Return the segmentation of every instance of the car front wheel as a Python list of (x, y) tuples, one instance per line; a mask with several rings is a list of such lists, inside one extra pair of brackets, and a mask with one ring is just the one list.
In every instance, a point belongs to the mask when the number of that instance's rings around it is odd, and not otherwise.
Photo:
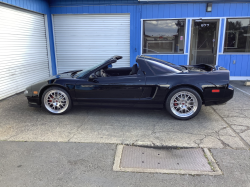
[(53, 114), (63, 114), (70, 110), (70, 109), (72, 105), (71, 100), (69, 95), (64, 89), (57, 87), (50, 87), (43, 93), (42, 100), (42, 104), (45, 109), (49, 112)]
[(190, 119), (194, 117), (200, 112), (202, 104), (202, 101), (200, 95), (194, 90), (190, 88), (179, 88), (171, 92), (166, 101), (166, 108), (167, 110), (174, 118), (182, 120), (186, 120)]

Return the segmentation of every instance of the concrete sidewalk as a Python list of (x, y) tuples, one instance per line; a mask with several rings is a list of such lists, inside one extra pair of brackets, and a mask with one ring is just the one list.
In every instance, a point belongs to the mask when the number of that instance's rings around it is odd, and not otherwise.
[(213, 155), (224, 175), (214, 176), (196, 176), (171, 174), (116, 172), (112, 170), (116, 148), (116, 144), (75, 143), (36, 142), (12, 142), (2, 141), (0, 144), (0, 187), (14, 186), (26, 187), (60, 186), (75, 187), (79, 186), (90, 187), (102, 186), (113, 187), (132, 186), (139, 187), (176, 186), (180, 187), (184, 186), (191, 187), (210, 186), (227, 187), (232, 186), (249, 187), (250, 181), (250, 150), (210, 149)]
[(248, 147), (249, 150), (250, 146), (250, 95), (250, 87), (244, 86), (244, 82), (242, 81), (233, 81), (230, 83), (234, 86), (235, 92), (233, 99), (229, 101), (226, 105), (212, 106), (212, 107), (219, 116), (223, 118), (228, 125), (229, 128), (234, 132), (236, 132), (233, 134), (239, 135), (244, 144)]
[(245, 81), (231, 81), (230, 83), (234, 88), (238, 90), (242, 90), (244, 94), (244, 91), (246, 95), (250, 96), (250, 86), (246, 86), (244, 85)]
[[(250, 181), (250, 98), (250, 87), (245, 87), (242, 82), (232, 82), (233, 86), (240, 89), (235, 89), (235, 97), (225, 105), (208, 107), (203, 106), (199, 115), (191, 120), (185, 121), (175, 120), (162, 110), (129, 109), (123, 108), (102, 108), (76, 107), (68, 114), (59, 116), (51, 115), (39, 108), (28, 108), (26, 98), (21, 94), (0, 101), (0, 187), (13, 186), (85, 186), (89, 187), (100, 186), (182, 186), (234, 186), (249, 187)], [(209, 148), (223, 173), (219, 176), (197, 176), (170, 174), (116, 172), (112, 170), (117, 144), (142, 145), (156, 146), (199, 147)]]

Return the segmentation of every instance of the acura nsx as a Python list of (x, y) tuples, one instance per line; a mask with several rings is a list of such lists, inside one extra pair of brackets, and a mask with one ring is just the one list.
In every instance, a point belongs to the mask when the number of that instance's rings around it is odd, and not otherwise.
[(225, 103), (233, 97), (234, 92), (233, 88), (229, 85), (229, 71), (223, 67), (204, 64), (192, 65), (177, 65), (155, 58), (141, 55), (137, 56), (135, 64), (131, 67), (112, 68), (112, 64), (117, 62), (123, 56), (114, 56), (95, 66), (88, 69), (71, 71), (65, 72), (48, 78), (48, 79), (32, 85), (27, 88), (24, 93), (28, 100), (30, 106), (40, 106), (52, 114), (62, 114), (67, 112), (75, 105), (107, 105), (114, 106), (116, 105), (129, 107), (160, 108), (167, 110), (171, 116), (178, 119), (185, 120), (190, 119), (197, 115), (201, 109), (202, 105), (208, 106)]

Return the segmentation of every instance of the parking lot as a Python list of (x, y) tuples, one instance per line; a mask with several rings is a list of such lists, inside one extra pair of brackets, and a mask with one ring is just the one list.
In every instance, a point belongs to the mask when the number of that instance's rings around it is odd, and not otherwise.
[[(209, 107), (203, 106), (199, 115), (192, 119), (187, 121), (182, 121), (174, 119), (163, 110), (156, 110), (134, 109), (127, 108), (83, 107), (78, 106), (68, 113), (64, 115), (52, 115), (40, 108), (34, 108), (28, 107), (27, 101), (23, 94), (19, 94), (1, 101), (0, 102), (0, 140), (15, 141), (43, 141), (66, 142), (81, 142), (104, 143), (110, 143), (136, 145), (161, 146), (194, 147), (219, 148), (248, 149), (250, 142), (250, 112), (249, 97), (246, 93), (250, 91), (250, 87), (245, 87), (246, 94), (236, 89), (235, 94), (233, 99), (225, 105)], [(238, 88), (243, 84), (234, 83)]]

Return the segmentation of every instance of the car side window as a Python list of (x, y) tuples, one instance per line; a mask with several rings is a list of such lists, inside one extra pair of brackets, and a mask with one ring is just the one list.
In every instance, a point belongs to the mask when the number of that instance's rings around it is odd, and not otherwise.
[(155, 75), (156, 74), (162, 74), (169, 73), (173, 73), (173, 71), (172, 71), (168, 68), (169, 67), (165, 65), (160, 63), (155, 62), (153, 63), (149, 63), (149, 64), (151, 68)]

